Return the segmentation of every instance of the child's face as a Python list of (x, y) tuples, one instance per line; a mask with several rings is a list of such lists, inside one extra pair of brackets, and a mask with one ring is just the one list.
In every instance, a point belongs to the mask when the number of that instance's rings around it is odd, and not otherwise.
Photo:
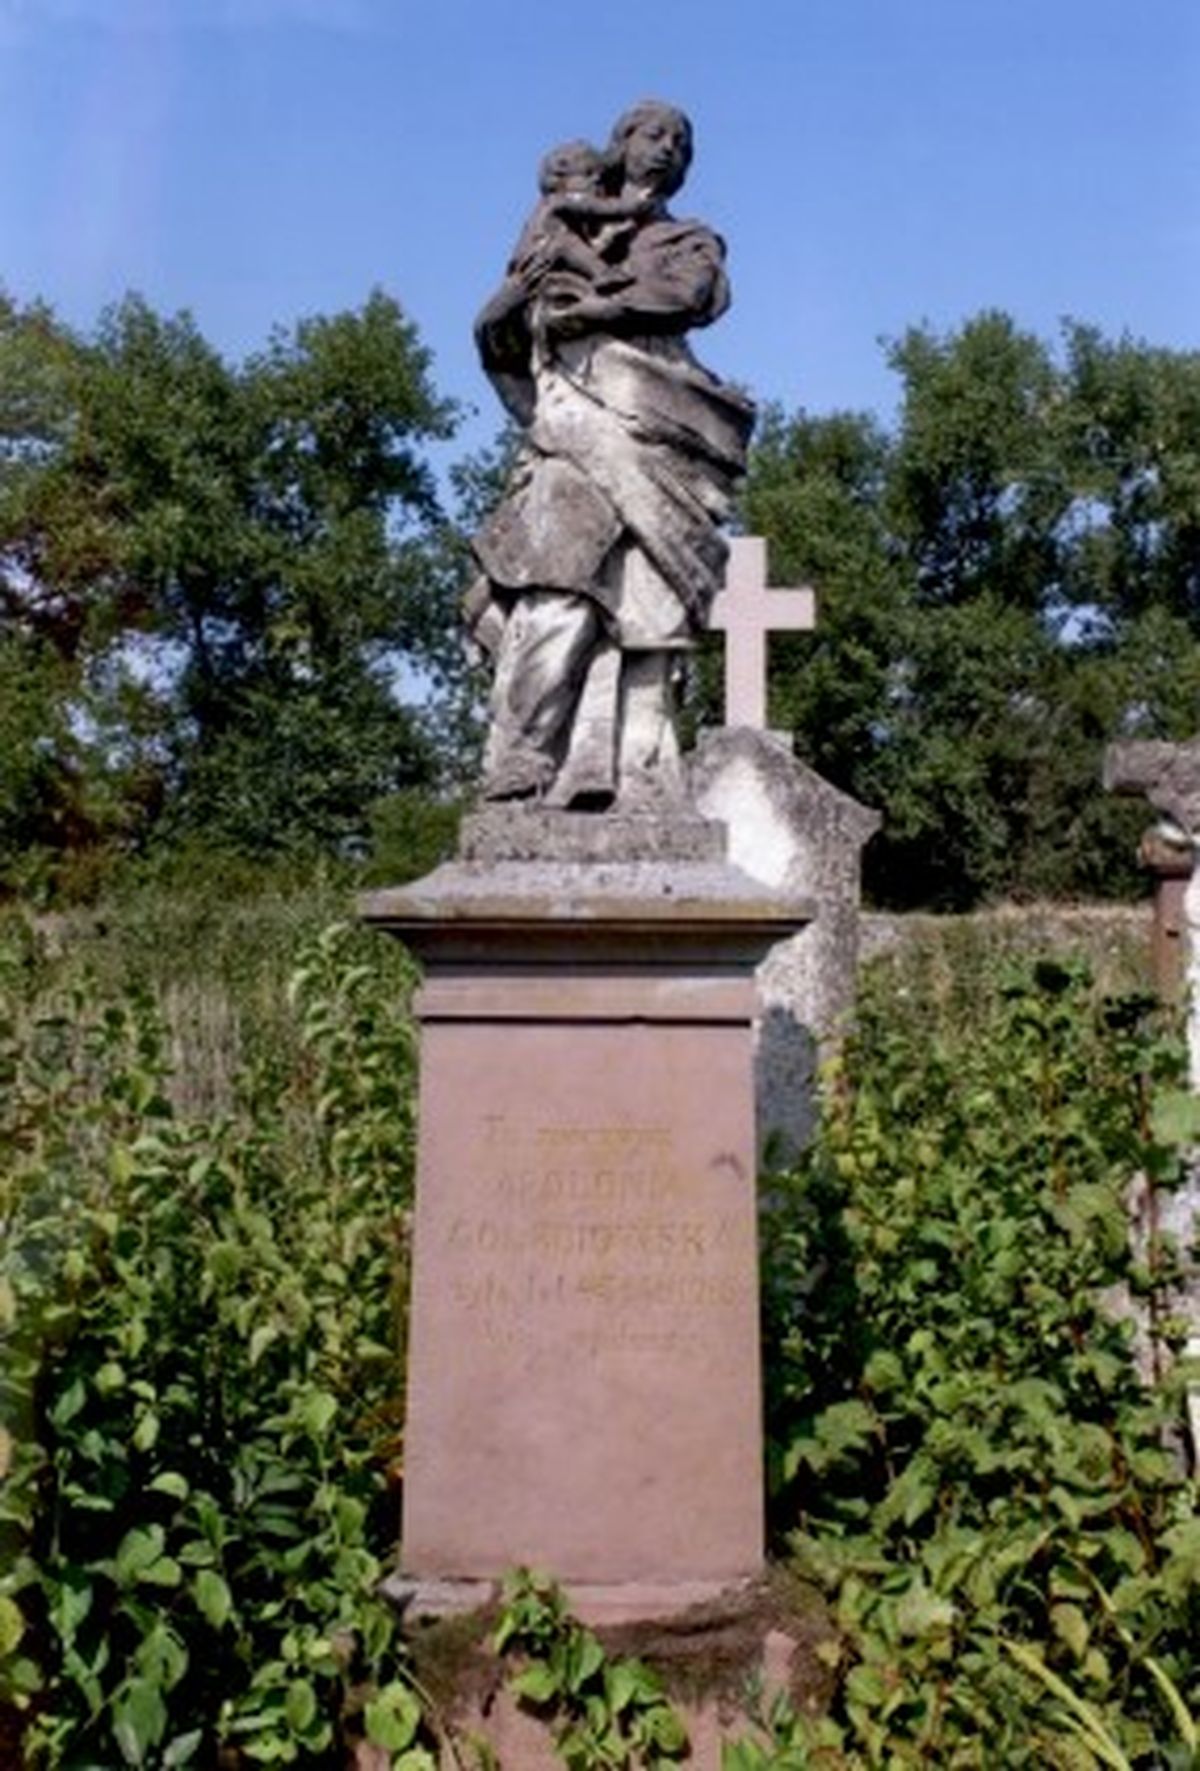
[(547, 155), (541, 170), (541, 188), (545, 194), (598, 194), (601, 187), (601, 164), (598, 156), (583, 154), (575, 149)]

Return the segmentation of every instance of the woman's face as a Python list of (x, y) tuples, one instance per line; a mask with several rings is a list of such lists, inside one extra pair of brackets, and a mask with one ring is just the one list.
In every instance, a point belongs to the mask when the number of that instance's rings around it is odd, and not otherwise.
[(677, 187), (687, 166), (687, 133), (685, 121), (666, 110), (645, 113), (636, 120), (623, 142), (623, 160), (626, 182), (633, 186), (653, 191)]

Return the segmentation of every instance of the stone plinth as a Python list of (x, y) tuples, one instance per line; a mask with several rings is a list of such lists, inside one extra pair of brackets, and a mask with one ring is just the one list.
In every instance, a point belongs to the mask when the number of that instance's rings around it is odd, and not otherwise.
[(581, 1608), (662, 1612), (759, 1570), (763, 1552), (752, 1041), (755, 966), (770, 945), (806, 919), (806, 905), (783, 902), (719, 860), (619, 860), (589, 862), (500, 860), (454, 862), (414, 886), (367, 897), (365, 920), (403, 938), (422, 961), (420, 1117), (402, 1547), (402, 1573), (417, 1584), (456, 1583), (488, 1582), (521, 1562), (551, 1569)]

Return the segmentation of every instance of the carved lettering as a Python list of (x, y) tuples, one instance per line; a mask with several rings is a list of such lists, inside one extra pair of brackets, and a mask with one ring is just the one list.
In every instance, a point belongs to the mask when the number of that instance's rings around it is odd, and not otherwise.
[(716, 1357), (729, 1331), (730, 1314), (753, 1309), (753, 1270), (742, 1247), (749, 1227), (730, 1207), (724, 1185), (717, 1196), (702, 1165), (692, 1170), (682, 1161), (670, 1128), (659, 1125), (541, 1125), (524, 1130), (496, 1113), (478, 1125), (479, 1212), (458, 1213), (445, 1223), (442, 1243), (452, 1271), (452, 1304), (466, 1331), (486, 1337), (489, 1344), (543, 1362), (563, 1356), (592, 1361), (612, 1356)]

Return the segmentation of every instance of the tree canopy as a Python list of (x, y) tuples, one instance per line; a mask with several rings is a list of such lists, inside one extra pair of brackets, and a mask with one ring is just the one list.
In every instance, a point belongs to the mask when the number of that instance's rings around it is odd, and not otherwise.
[(771, 724), (796, 730), (798, 751), (835, 782), (884, 812), (884, 829), (868, 853), (867, 880), (875, 895), (892, 904), (963, 907), (988, 896), (1122, 893), (1136, 889), (1135, 839), (1147, 813), (1104, 795), (1099, 782), (1103, 744), (1118, 736), (1190, 737), (1200, 705), (1200, 353), (1170, 352), (1067, 323), (1058, 349), (1019, 329), (1007, 315), (984, 312), (949, 334), (914, 327), (889, 348), (903, 393), (894, 428), (863, 414), (768, 413), (755, 450), (742, 508), (746, 528), (769, 536), (775, 580), (814, 582), (820, 597), (816, 635), (775, 642)]
[[(0, 297), (0, 892), (104, 869), (110, 854), (203, 842), (250, 856), (346, 850), (371, 831), (410, 829), (415, 795), (439, 791), (470, 756), (478, 704), (458, 639), (457, 596), (468, 570), (465, 540), (501, 489), (513, 439), (450, 470), (456, 522), (441, 507), (429, 450), (452, 434), (457, 412), (437, 391), (416, 326), (379, 291), (355, 311), (301, 320), (241, 363), (226, 362), (185, 314), (165, 317), (131, 296), (80, 335), (44, 307)], [(1069, 322), (1052, 344), (989, 311), (946, 333), (915, 326), (888, 347), (902, 396), (892, 424), (863, 413), (765, 412), (743, 497), (742, 525), (769, 538), (774, 581), (809, 580), (820, 592), (816, 634), (778, 637), (772, 655), (771, 724), (795, 731), (799, 755), (885, 815), (867, 855), (867, 885), (878, 901), (955, 908), (1004, 895), (1120, 894), (1138, 889), (1135, 844), (1146, 813), (1103, 793), (1098, 782), (1103, 744), (1118, 736), (1192, 736), (1200, 692), (1200, 353), (1169, 351)], [(701, 672), (697, 712), (712, 708), (711, 683)]]
[(105, 314), (91, 337), (74, 336), (43, 307), (0, 303), (0, 744), (0, 868), (73, 824), (77, 845), (202, 830), (206, 838), (249, 853), (336, 843), (364, 827), (365, 807), (390, 790), (434, 781), (438, 766), (427, 722), (396, 690), (401, 667), (434, 672), (443, 659), (453, 587), (442, 562), (442, 517), (425, 446), (452, 433), (455, 409), (433, 390), (428, 353), (392, 298), (375, 292), (359, 311), (302, 321), (239, 366), (226, 363), (185, 315), (163, 318), (134, 296)]

